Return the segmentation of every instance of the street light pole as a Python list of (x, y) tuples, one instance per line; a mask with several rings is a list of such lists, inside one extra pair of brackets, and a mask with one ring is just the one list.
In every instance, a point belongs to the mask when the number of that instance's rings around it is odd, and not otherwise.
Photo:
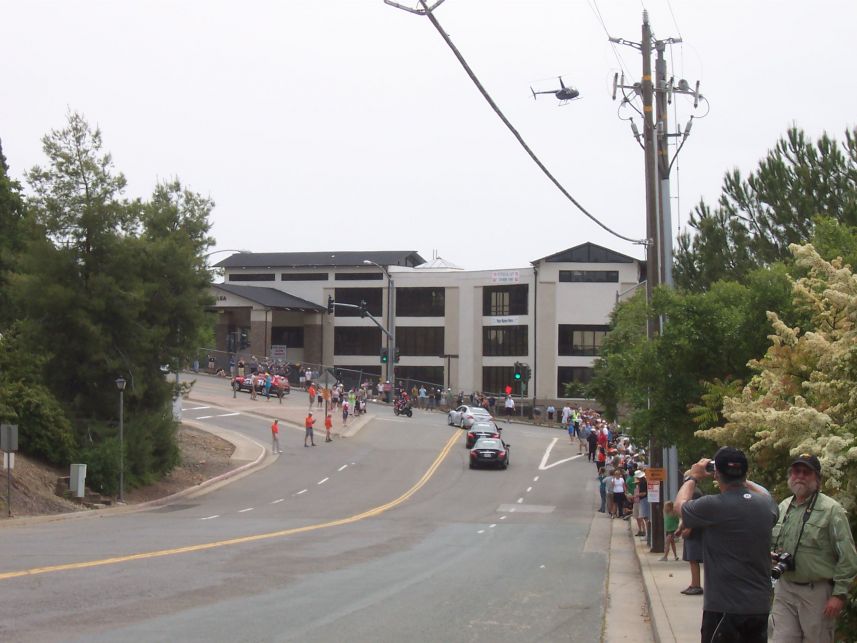
[(119, 503), (124, 504), (124, 391), (126, 384), (126, 380), (120, 376), (115, 382), (120, 395), (119, 412), (119, 429), (120, 451), (120, 462), (119, 499)]
[(389, 334), (387, 338), (387, 352), (388, 356), (386, 372), (386, 378), (394, 390), (396, 386), (395, 375), (395, 350), (396, 346), (395, 335), (394, 293), (395, 289), (394, 281), (388, 269), (371, 260), (363, 260), (363, 264), (373, 265), (381, 269), (388, 279), (387, 306), (387, 329)]

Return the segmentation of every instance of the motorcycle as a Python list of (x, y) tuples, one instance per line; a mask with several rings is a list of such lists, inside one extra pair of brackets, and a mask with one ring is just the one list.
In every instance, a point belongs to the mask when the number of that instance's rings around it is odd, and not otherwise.
[(400, 415), (405, 415), (408, 417), (412, 417), (413, 412), (411, 406), (410, 401), (406, 400), (398, 399), (393, 403), (393, 411), (396, 416)]

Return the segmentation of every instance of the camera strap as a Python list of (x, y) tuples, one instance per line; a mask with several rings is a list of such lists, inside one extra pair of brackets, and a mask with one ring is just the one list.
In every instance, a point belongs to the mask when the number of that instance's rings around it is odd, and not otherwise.
[[(801, 525), (797, 541), (795, 545), (794, 550), (791, 554), (793, 559), (796, 559), (797, 552), (800, 544), (805, 526), (814, 508), (819, 493), (817, 489), (813, 494), (811, 500), (808, 502), (802, 518)], [(794, 506), (795, 499), (793, 495), (785, 516), (783, 519), (783, 526), (785, 523), (789, 514)], [(782, 528), (778, 535), (777, 548), (779, 548), (779, 540), (782, 535)]]

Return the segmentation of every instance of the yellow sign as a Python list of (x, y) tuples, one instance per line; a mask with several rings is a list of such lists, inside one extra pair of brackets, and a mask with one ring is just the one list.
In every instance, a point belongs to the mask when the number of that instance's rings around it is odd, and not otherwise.
[(646, 474), (647, 481), (652, 482), (661, 482), (666, 480), (666, 468), (649, 468), (645, 470)]

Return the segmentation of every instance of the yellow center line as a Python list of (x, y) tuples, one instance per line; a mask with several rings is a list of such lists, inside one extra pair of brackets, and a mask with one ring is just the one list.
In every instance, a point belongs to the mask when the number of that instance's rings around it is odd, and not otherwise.
[(460, 431), (456, 430), (433, 462), (420, 479), (409, 489), (397, 498), (384, 504), (355, 515), (323, 523), (218, 541), (109, 558), (41, 567), (9, 572), (0, 573), (0, 581), (20, 577), (116, 564), (131, 561), (154, 558), (202, 551), (222, 547), (282, 537), (354, 523), (369, 518), (377, 516), (405, 502), (425, 485), (434, 474), (459, 438)]

